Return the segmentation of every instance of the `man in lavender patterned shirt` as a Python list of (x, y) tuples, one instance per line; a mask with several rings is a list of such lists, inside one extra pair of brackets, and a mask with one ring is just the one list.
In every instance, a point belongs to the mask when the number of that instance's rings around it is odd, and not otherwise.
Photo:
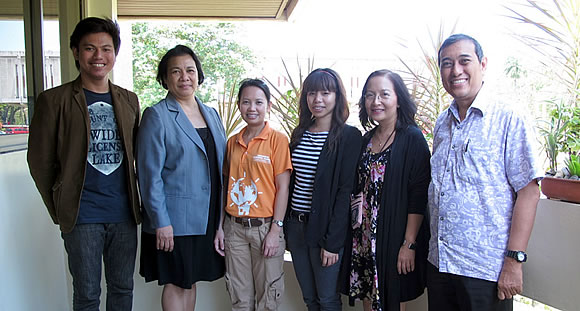
[(429, 189), (430, 230), (428, 283), (429, 309), (433, 311), (446, 310), (513, 310), (512, 296), (522, 292), (523, 286), (522, 265), (527, 257), (525, 252), (532, 229), (539, 197), (538, 181), (543, 175), (535, 157), (534, 134), (532, 129), (519, 114), (503, 103), (483, 81), (487, 60), (479, 43), (471, 37), (463, 34), (455, 34), (446, 39), (439, 51), (439, 63), (443, 85), (454, 101), (438, 118), (434, 131), (433, 154), (431, 159), (432, 179)]

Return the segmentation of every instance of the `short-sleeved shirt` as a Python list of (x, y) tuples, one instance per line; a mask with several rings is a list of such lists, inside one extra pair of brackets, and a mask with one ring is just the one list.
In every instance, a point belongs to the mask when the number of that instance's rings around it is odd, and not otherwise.
[(434, 131), (433, 154), (431, 159), (432, 179), (429, 189), (429, 202), (431, 235), (428, 260), (443, 272), (497, 282), (499, 278), (509, 237), (513, 210), (517, 192), (535, 179), (541, 179), (543, 174), (536, 157), (535, 139), (533, 130), (523, 117), (490, 95), (489, 90), (484, 85), (467, 111), (465, 119), (460, 121), (458, 108), (455, 102), (439, 116)]
[(292, 168), (290, 157), (288, 138), (282, 133), (270, 128), (267, 121), (259, 135), (255, 137), (246, 145), (243, 139), (243, 135), (247, 128), (242, 129), (239, 133), (231, 137), (227, 143), (227, 160), (224, 166), (224, 172), (229, 172), (226, 212), (234, 217), (272, 217), (274, 213), (274, 207), (276, 195), (276, 176)]
[(122, 140), (118, 127), (110, 93), (95, 93), (85, 89), (84, 91), (88, 108), (90, 123), (90, 136), (84, 184), (81, 197), (79, 214), (77, 220), (77, 224), (94, 223), (119, 223), (128, 221), (132, 218), (128, 193), (126, 171), (126, 162)]

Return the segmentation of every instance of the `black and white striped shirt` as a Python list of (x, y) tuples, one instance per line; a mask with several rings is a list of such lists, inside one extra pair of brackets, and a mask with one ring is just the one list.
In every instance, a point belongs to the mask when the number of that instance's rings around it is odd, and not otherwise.
[(305, 131), (300, 142), (293, 151), (291, 157), (293, 169), (295, 170), (295, 178), (294, 189), (291, 200), (291, 208), (296, 211), (303, 212), (310, 212), (312, 201), (312, 197), (316, 172), (321, 151), (328, 136), (328, 132), (315, 132)]

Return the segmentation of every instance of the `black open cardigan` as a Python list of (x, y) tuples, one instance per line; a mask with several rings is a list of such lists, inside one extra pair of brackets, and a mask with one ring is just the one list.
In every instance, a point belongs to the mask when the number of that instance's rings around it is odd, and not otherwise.
[[(399, 310), (399, 303), (417, 298), (423, 293), (426, 283), (426, 271), (429, 235), (427, 208), (427, 198), (430, 179), (430, 151), (422, 132), (415, 126), (409, 126), (405, 128), (398, 128), (394, 141), (391, 146), (390, 160), (386, 167), (384, 182), (381, 195), (381, 203), (377, 218), (377, 266), (379, 292), (382, 303), (382, 309), (386, 311)], [(403, 242), (407, 223), (407, 216), (412, 213), (425, 215), (418, 234), (415, 261), (415, 270), (407, 275), (399, 275), (397, 271), (397, 260), (399, 250)], [(350, 270), (352, 246), (352, 236), (349, 232), (341, 274), (342, 292), (348, 295), (348, 286)], [(363, 135), (362, 149), (364, 151), (376, 128)], [(355, 187), (360, 191), (362, 184)]]
[[(345, 124), (341, 129), (338, 143), (334, 152), (329, 151), (328, 139), (325, 143), (321, 152), (315, 176), (311, 210), (305, 234), (306, 243), (310, 247), (319, 247), (333, 253), (338, 253), (345, 245), (348, 227), (350, 223), (350, 195), (352, 191), (362, 138), (359, 129)], [(291, 175), (288, 205), (286, 213), (288, 217), (295, 180), (295, 170)], [(294, 148), (290, 148), (292, 153)]]

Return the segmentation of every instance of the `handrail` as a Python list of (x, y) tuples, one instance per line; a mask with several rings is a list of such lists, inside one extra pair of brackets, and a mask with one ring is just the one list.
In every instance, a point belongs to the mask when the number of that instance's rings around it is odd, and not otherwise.
[(10, 153), (13, 152), (25, 150), (28, 148), (28, 134), (11, 134), (7, 135), (0, 135), (0, 154)]

